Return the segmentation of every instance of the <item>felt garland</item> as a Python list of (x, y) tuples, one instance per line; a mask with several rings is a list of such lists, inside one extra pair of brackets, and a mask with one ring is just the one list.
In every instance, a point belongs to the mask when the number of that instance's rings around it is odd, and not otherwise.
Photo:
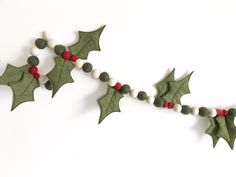
[[(93, 67), (91, 63), (85, 61), (91, 51), (100, 51), (99, 39), (105, 26), (103, 26), (95, 31), (87, 32), (78, 31), (79, 39), (74, 45), (66, 47), (60, 44), (56, 44), (55, 40), (51, 39), (45, 31), (43, 34), (43, 38), (40, 38), (35, 41), (35, 46), (30, 50), (31, 55), (27, 60), (27, 64), (20, 67), (16, 67), (8, 64), (4, 73), (0, 77), (0, 85), (5, 85), (11, 87), (13, 94), (12, 111), (23, 102), (34, 101), (34, 90), (43, 84), (48, 90), (52, 90), (52, 96), (53, 98), (63, 85), (74, 82), (70, 72), (75, 68), (81, 69), (86, 73), (91, 73), (91, 75), (94, 79), (98, 79), (102, 82), (107, 83), (107, 91), (103, 96), (97, 99), (98, 104), (100, 108), (99, 124), (110, 114), (114, 112), (120, 112), (119, 103), (126, 93), (132, 97), (142, 101), (146, 101), (147, 103), (159, 108), (166, 108), (185, 115), (190, 114), (196, 116), (207, 117), (210, 123), (210, 125), (205, 132), (211, 136), (213, 141), (213, 148), (221, 137), (228, 143), (231, 149), (233, 149), (236, 136), (236, 128), (234, 124), (234, 119), (236, 116), (236, 108), (225, 109), (201, 107), (199, 108), (181, 104), (181, 98), (185, 95), (190, 94), (189, 83), (191, 76), (193, 72), (185, 76), (181, 79), (176, 80), (174, 74), (176, 69), (174, 69), (162, 80), (155, 85), (157, 92), (156, 96), (149, 95), (144, 91), (138, 91), (134, 89), (127, 84), (122, 84), (115, 79), (110, 77), (109, 73), (95, 69)], [(45, 49), (47, 46), (54, 50), (56, 56), (54, 58), (55, 63), (54, 68), (45, 76), (38, 73), (39, 58), (38, 57), (40, 50)]]

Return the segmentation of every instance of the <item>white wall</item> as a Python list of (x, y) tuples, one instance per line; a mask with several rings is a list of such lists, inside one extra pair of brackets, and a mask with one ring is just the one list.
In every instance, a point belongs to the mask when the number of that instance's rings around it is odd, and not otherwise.
[[(219, 141), (217, 147), (213, 150), (211, 137), (203, 133), (208, 125), (207, 120), (179, 114), (165, 110), (159, 110), (154, 107), (126, 97), (121, 101), (121, 113), (114, 113), (98, 126), (99, 108), (95, 100), (105, 93), (107, 87), (82, 72), (74, 71), (72, 76), (77, 82), (65, 86), (59, 91), (55, 98), (51, 100), (51, 93), (41, 88), (35, 91), (35, 102), (22, 104), (15, 111), (10, 112), (12, 93), (9, 87), (0, 86), (0, 177), (67, 177), (111, 177), (146, 176), (150, 177), (163, 176), (224, 176), (232, 174), (235, 164), (236, 155), (223, 140)], [(99, 0), (69, 0), (65, 1), (35, 0), (0, 0), (0, 75), (4, 70), (7, 63), (18, 65), (25, 64), (29, 49), (34, 39), (40, 36), (40, 32), (46, 30), (61, 43), (68, 45), (76, 41), (76, 30), (93, 30), (104, 24), (108, 25), (101, 36), (101, 52), (94, 52), (89, 55), (89, 59), (95, 67), (107, 71), (124, 83), (128, 83), (136, 88), (144, 90), (152, 94), (156, 94), (153, 84), (163, 78), (168, 70), (175, 67), (177, 78), (186, 72), (195, 71), (190, 83), (191, 95), (183, 97), (182, 103), (191, 105), (228, 108), (236, 105), (235, 63), (236, 55), (236, 2), (232, 0), (200, 0), (196, 1), (182, 0)], [(40, 73), (47, 73), (53, 66), (52, 54), (48, 51), (41, 55)]]

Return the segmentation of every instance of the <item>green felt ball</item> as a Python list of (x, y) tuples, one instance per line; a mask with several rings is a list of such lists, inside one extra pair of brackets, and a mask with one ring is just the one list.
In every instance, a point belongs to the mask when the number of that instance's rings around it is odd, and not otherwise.
[(83, 71), (87, 73), (91, 72), (93, 68), (92, 64), (87, 62), (88, 63), (84, 63), (84, 65), (82, 67)]
[(207, 108), (203, 107), (202, 107), (200, 108), (199, 109), (199, 114), (201, 117), (205, 117), (209, 116), (210, 112)]
[(143, 91), (140, 91), (137, 96), (138, 99), (142, 101), (146, 99), (147, 95), (147, 93)]
[(37, 56), (30, 56), (29, 58), (28, 56), (27, 63), (32, 66), (37, 66), (39, 64), (39, 60)]
[(234, 108), (230, 108), (228, 111), (228, 115), (234, 117), (236, 117), (236, 109)]
[(157, 107), (163, 107), (164, 101), (162, 98), (158, 97), (159, 98), (155, 98), (154, 105)]
[(38, 38), (35, 42), (36, 47), (40, 49), (44, 49), (47, 45), (47, 41), (41, 38)]
[(181, 113), (186, 114), (192, 113), (191, 112), (191, 108), (189, 106), (185, 105), (183, 105), (182, 108)]
[(65, 46), (61, 45), (56, 45), (54, 49), (56, 54), (59, 55), (61, 55), (64, 51), (65, 53), (66, 49)]
[(109, 74), (106, 72), (102, 72), (99, 77), (99, 79), (103, 82), (107, 82), (109, 79)]
[(45, 88), (49, 90), (52, 90), (52, 84), (50, 80), (45, 83)]
[(126, 84), (124, 84), (120, 90), (120, 91), (122, 94), (126, 94), (129, 93), (130, 89), (130, 86)]

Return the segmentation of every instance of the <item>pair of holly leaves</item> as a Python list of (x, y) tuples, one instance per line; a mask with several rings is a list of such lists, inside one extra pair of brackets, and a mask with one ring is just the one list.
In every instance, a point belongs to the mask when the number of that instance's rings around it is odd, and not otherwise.
[[(189, 94), (190, 92), (189, 88), (188, 83), (192, 74), (193, 73), (191, 73), (182, 79), (178, 81), (175, 81), (174, 74), (175, 70), (173, 69), (167, 76), (167, 77), (157, 84), (156, 87), (158, 91), (158, 97), (162, 97), (164, 100), (169, 101), (175, 104), (180, 104), (180, 98), (185, 94)], [(206, 131), (204, 132), (211, 136), (213, 141), (213, 147), (215, 147), (219, 139), (222, 138), (228, 143), (231, 149), (233, 149), (236, 136), (236, 128), (234, 124), (234, 117), (228, 116), (225, 117), (221, 116), (223, 117), (218, 117), (210, 118), (209, 116), (208, 120), (210, 121), (210, 125)]]
[[(30, 101), (34, 101), (34, 90), (40, 86), (39, 82), (28, 72), (30, 66), (28, 64), (21, 67), (16, 67), (8, 64), (4, 73), (0, 78), (0, 85), (5, 85), (10, 86), (13, 92), (13, 101), (11, 110), (15, 109), (19, 104)], [(56, 56), (54, 59), (55, 61), (55, 66), (47, 75), (52, 86), (52, 96), (53, 98), (60, 88), (65, 84), (74, 82), (71, 76), (71, 72), (74, 68), (74, 64), (70, 61), (64, 59), (60, 56)], [(100, 51), (99, 40), (102, 32), (105, 27), (106, 26), (102, 26), (102, 27), (94, 31), (90, 32), (85, 32), (79, 31), (79, 40), (73, 45), (68, 47), (71, 53), (82, 59), (87, 59), (89, 52), (94, 51)]]

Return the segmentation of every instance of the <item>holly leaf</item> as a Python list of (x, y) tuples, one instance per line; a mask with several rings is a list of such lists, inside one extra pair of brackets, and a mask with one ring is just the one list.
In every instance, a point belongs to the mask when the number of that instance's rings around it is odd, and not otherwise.
[(185, 95), (190, 93), (189, 85), (189, 81), (191, 76), (193, 72), (191, 73), (184, 78), (180, 80), (176, 81), (170, 81), (169, 84), (170, 89), (169, 90), (162, 98), (166, 100), (167, 101), (171, 102), (175, 104), (181, 104), (181, 100), (180, 102), (181, 97)]
[(23, 76), (21, 80), (20, 81), (12, 82), (14, 83), (9, 83), (9, 85), (12, 89), (13, 93), (13, 101), (11, 110), (13, 110), (19, 105), (22, 103), (30, 101), (34, 101), (34, 90), (39, 87), (39, 83), (32, 75), (27, 73), (23, 73)]
[(227, 116), (225, 117), (217, 117), (216, 119), (219, 125), (219, 130), (217, 134), (217, 136), (222, 138), (228, 143), (232, 150), (234, 147), (234, 143), (236, 136), (236, 128), (234, 124), (234, 117)]
[(212, 137), (213, 143), (213, 147), (215, 147), (219, 139), (218, 134), (219, 126), (216, 120), (216, 118), (209, 118), (210, 124), (210, 125), (206, 131), (204, 132), (206, 133)]
[(10, 82), (14, 82), (18, 81), (22, 78), (23, 74), (23, 73), (27, 71), (29, 67), (29, 65), (25, 65), (20, 67), (16, 67), (12, 65), (8, 64), (4, 72), (0, 78), (0, 85), (9, 85)]
[(99, 39), (102, 32), (105, 27), (106, 26), (102, 26), (102, 27), (96, 30), (97, 31), (87, 32), (79, 31), (79, 38), (78, 42), (77, 42), (71, 46), (68, 47), (71, 53), (75, 55), (79, 58), (83, 59), (87, 59), (89, 52), (94, 51), (100, 51)]
[(71, 76), (71, 72), (74, 67), (74, 66), (71, 61), (66, 60), (59, 56), (58, 56), (54, 58), (55, 62), (55, 66), (54, 67), (47, 75), (47, 76), (51, 82), (52, 86), (52, 97), (54, 97), (58, 90), (65, 84), (74, 82), (73, 78)]
[(119, 103), (120, 99), (123, 98), (123, 95), (118, 91), (113, 88), (108, 86), (107, 93), (102, 97), (97, 100), (98, 103), (100, 107), (100, 113), (99, 124), (110, 114), (114, 112), (120, 112)]
[(170, 81), (174, 81), (175, 79), (174, 75), (175, 69), (173, 69), (164, 79), (156, 84), (156, 86), (155, 86), (158, 92), (157, 95), (157, 97), (160, 97), (167, 93), (169, 89), (169, 85), (168, 82)]

